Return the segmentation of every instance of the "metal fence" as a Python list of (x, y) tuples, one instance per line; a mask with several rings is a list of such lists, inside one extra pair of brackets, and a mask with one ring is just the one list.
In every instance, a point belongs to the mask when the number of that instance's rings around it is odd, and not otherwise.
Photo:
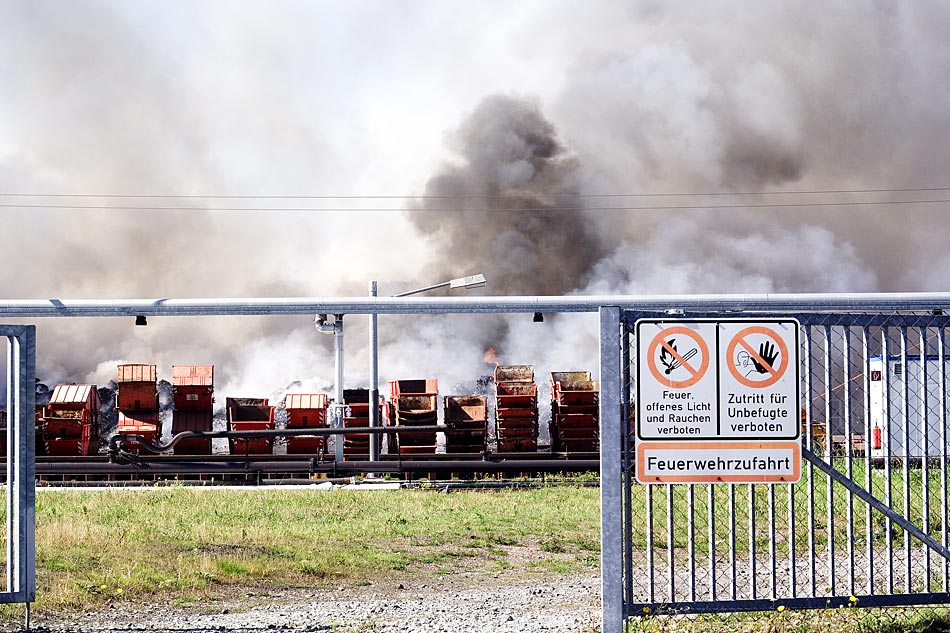
[[(617, 633), (631, 617), (651, 613), (699, 613), (788, 608), (930, 604), (949, 602), (947, 535), (947, 413), (946, 328), (950, 322), (940, 310), (950, 311), (950, 294), (944, 293), (851, 294), (401, 298), (368, 297), (259, 299), (0, 300), (0, 317), (23, 319), (55, 317), (150, 317), (240, 315), (598, 312), (600, 317), (600, 382), (602, 631)], [(633, 483), (634, 465), (630, 419), (636, 342), (632, 328), (638, 318), (683, 318), (685, 312), (692, 318), (795, 317), (800, 321), (804, 474), (795, 485), (686, 484), (642, 485)], [(32, 333), (26, 343), (28, 366), (19, 370), (19, 401), (31, 406), (32, 390), (22, 390), (32, 379)], [(21, 514), (18, 524), (30, 527), (25, 562), (32, 564), (32, 514)], [(19, 467), (30, 468), (23, 442), (31, 424), (20, 424)], [(32, 510), (31, 486), (19, 493)], [(23, 566), (10, 568), (12, 576), (22, 578)], [(17, 586), (32, 600), (32, 585)]]
[(781, 312), (755, 313), (717, 312), (689, 313), (688, 318), (729, 319), (786, 316), (799, 320), (803, 476), (796, 484), (637, 484), (634, 479), (632, 400), (636, 390), (636, 320), (644, 318), (684, 319), (657, 312), (624, 311), (622, 353), (624, 425), (623, 442), (623, 617), (662, 613), (703, 613), (838, 607), (940, 604), (950, 602), (950, 552), (948, 548), (948, 425), (947, 316), (936, 312), (874, 313)]

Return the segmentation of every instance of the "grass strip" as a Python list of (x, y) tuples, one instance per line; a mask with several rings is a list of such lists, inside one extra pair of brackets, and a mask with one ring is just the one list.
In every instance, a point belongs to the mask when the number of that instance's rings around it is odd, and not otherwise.
[[(212, 594), (228, 586), (279, 587), (379, 583), (410, 573), (449, 574), (461, 566), (475, 563), (512, 569), (506, 553), (513, 546), (525, 545), (550, 554), (551, 562), (524, 563), (526, 571), (572, 572), (599, 564), (599, 504), (598, 489), (563, 487), (534, 489), (441, 493), (418, 490), (372, 491), (229, 490), (164, 487), (132, 490), (76, 491), (37, 491), (37, 612), (95, 608), (111, 600), (133, 600), (147, 596), (158, 599), (186, 600)], [(19, 608), (4, 606), (0, 612), (15, 618)]]

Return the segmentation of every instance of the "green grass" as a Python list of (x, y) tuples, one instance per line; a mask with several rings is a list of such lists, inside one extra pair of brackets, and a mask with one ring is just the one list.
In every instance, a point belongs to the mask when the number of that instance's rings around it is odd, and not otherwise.
[(626, 633), (652, 633), (683, 632), (708, 633), (813, 633), (829, 631), (836, 633), (950, 633), (950, 616), (945, 609), (908, 612), (902, 609), (876, 610), (830, 609), (828, 610), (794, 611), (787, 610), (780, 612), (726, 615), (707, 615), (688, 617), (649, 617), (633, 620), (627, 625)]
[[(554, 570), (566, 573), (589, 568), (598, 561), (589, 554), (599, 550), (599, 490), (564, 486), (531, 490), (441, 493), (420, 490), (332, 492), (235, 490), (204, 490), (182, 487), (87, 492), (39, 490), (37, 497), (37, 611), (93, 608), (112, 600), (132, 600), (149, 597), (183, 601), (211, 596), (229, 586), (285, 587), (396, 582), (405, 574), (447, 575), (464, 566), (481, 565), (487, 569), (520, 569), (529, 574), (539, 568), (506, 560), (509, 549), (525, 545), (559, 558)], [(10, 617), (19, 611), (3, 607)]]
[[(37, 611), (41, 613), (97, 608), (118, 600), (159, 600), (186, 605), (225, 594), (230, 588), (252, 587), (396, 585), (408, 576), (438, 579), (464, 569), (527, 574), (570, 573), (597, 568), (599, 553), (599, 488), (559, 486), (516, 490), (462, 491), (446, 494), (428, 490), (322, 492), (200, 489), (176, 487), (91, 492), (38, 490), (37, 501)], [(631, 630), (802, 631), (825, 630), (826, 618), (842, 618), (833, 630), (877, 633), (950, 631), (950, 619), (928, 615), (879, 618), (860, 608), (844, 615), (829, 611), (679, 618), (646, 618), (633, 623)], [(835, 541), (843, 540), (848, 494), (835, 484), (831, 513), (827, 505), (827, 477), (817, 472), (794, 486), (798, 546), (805, 555), (807, 521), (804, 513), (810, 496), (816, 504), (816, 549), (826, 547), (828, 516), (836, 524)], [(748, 495), (754, 495), (757, 517), (756, 544), (766, 547), (768, 486), (736, 485), (735, 489), (737, 552), (748, 552)], [(686, 485), (671, 487), (676, 548), (686, 547), (689, 508)], [(697, 537), (697, 556), (709, 550), (705, 524), (709, 513), (708, 486), (696, 486), (692, 509)], [(655, 486), (653, 494), (654, 547), (665, 548), (667, 487)], [(646, 542), (645, 486), (633, 486), (633, 546), (643, 548)], [(722, 547), (730, 487), (718, 484), (712, 488), (719, 551)], [(943, 518), (938, 489), (941, 472), (930, 470), (930, 532), (937, 536)], [(912, 470), (906, 484), (912, 501), (911, 518), (920, 526), (922, 519), (922, 472)], [(788, 487), (776, 486), (775, 507), (779, 534), (787, 533)], [(891, 489), (895, 510), (902, 511), (904, 483), (899, 467), (892, 472)], [(854, 500), (855, 536), (863, 544), (865, 524), (864, 503)], [(875, 495), (883, 499), (887, 484), (881, 469), (870, 472)], [(884, 520), (874, 513), (871, 526), (875, 547), (885, 539)], [(0, 615), (20, 618), (20, 608), (3, 606)], [(863, 483), (865, 473), (856, 461), (854, 477)], [(511, 555), (519, 548), (530, 548), (531, 557)], [(779, 539), (777, 551), (787, 551), (787, 543)]]

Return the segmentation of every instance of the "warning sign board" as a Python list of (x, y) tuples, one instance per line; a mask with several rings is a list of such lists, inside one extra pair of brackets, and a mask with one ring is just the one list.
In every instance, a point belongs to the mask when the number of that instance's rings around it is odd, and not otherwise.
[(697, 322), (670, 324), (658, 322), (638, 323), (638, 340), (648, 343), (639, 347), (638, 373), (648, 375), (642, 380), (638, 380), (637, 415), (638, 437), (647, 439), (698, 438), (718, 435), (714, 413), (717, 397), (717, 379), (714, 360), (716, 331), (715, 322)]
[(639, 482), (646, 483), (794, 483), (800, 479), (801, 461), (801, 447), (799, 442), (720, 442), (715, 444), (704, 442), (642, 442), (637, 445), (636, 457)]
[(778, 321), (765, 323), (724, 322), (719, 325), (720, 343), (720, 436), (732, 438), (749, 437), (784, 439), (797, 439), (800, 435), (800, 422), (798, 344), (799, 324), (794, 321)]
[(638, 452), (637, 479), (644, 483), (689, 481), (697, 483), (715, 481), (749, 482), (797, 480), (800, 472), (799, 377), (798, 341), (799, 325), (796, 320), (688, 320), (672, 321), (645, 319), (637, 321), (636, 443)]

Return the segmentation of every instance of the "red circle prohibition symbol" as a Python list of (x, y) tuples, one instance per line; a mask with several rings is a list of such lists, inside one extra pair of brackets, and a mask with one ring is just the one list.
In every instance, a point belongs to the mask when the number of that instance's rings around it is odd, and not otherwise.
[[(681, 326), (675, 326), (661, 331), (653, 338), (648, 349), (647, 356), (649, 369), (656, 380), (662, 384), (671, 388), (687, 388), (695, 384), (704, 377), (709, 365), (709, 352), (706, 343), (698, 333), (688, 328)], [(696, 343), (702, 356), (702, 360), (698, 368), (694, 367), (666, 342), (666, 338), (672, 335), (685, 335)], [(661, 345), (685, 369), (692, 375), (688, 378), (683, 380), (673, 380), (663, 375), (656, 366), (658, 356), (656, 352)]]
[[(742, 385), (753, 388), (764, 388), (774, 385), (784, 374), (789, 365), (788, 349), (782, 337), (772, 329), (760, 326), (752, 326), (742, 330), (735, 335), (727, 346), (726, 358), (731, 360), (728, 365), (732, 376)], [(764, 380), (751, 380), (741, 374), (732, 360), (735, 356), (736, 347), (741, 346), (757, 363), (768, 370), (769, 375)], [(779, 352), (780, 362), (778, 367), (773, 367), (763, 359), (759, 353), (744, 338), (753, 334), (759, 334), (767, 337), (777, 345)]]

